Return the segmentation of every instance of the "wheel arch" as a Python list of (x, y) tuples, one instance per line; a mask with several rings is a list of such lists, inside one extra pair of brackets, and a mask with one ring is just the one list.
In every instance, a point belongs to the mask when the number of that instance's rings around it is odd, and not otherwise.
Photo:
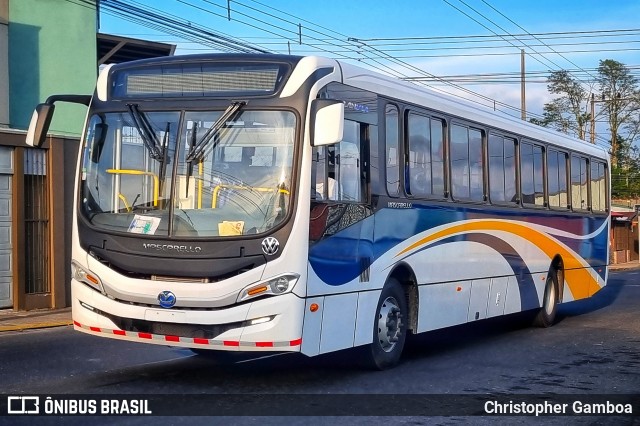
[(549, 273), (555, 273), (557, 281), (558, 297), (558, 301), (560, 304), (563, 300), (564, 286), (564, 262), (562, 257), (558, 254), (556, 254), (552, 261), (549, 269)]
[(418, 286), (415, 274), (411, 266), (404, 262), (399, 262), (392, 270), (386, 279), (392, 278), (396, 279), (403, 287), (406, 297), (408, 309), (408, 320), (407, 327), (413, 334), (417, 334), (418, 324), (419, 300)]

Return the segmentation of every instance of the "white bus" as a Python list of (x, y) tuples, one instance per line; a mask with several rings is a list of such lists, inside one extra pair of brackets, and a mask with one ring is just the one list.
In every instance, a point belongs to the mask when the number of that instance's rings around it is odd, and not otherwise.
[(36, 108), (27, 139), (36, 147), (44, 140), (56, 100), (88, 104), (88, 113), (78, 161), (72, 235), (72, 310), (76, 330), (109, 338), (191, 348), (198, 353), (214, 351), (292, 351), (311, 356), (361, 345), (365, 359), (379, 369), (397, 364), (408, 333), (419, 333), (517, 312), (537, 310), (536, 324), (551, 326), (558, 304), (592, 296), (606, 284), (609, 245), (609, 159), (604, 149), (350, 64), (324, 58), (271, 55), (202, 55), (151, 59), (110, 66), (101, 71), (93, 96), (56, 95)]

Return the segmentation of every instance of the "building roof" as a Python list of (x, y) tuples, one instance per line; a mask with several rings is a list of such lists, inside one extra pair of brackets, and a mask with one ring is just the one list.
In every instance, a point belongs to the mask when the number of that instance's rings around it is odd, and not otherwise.
[(105, 64), (118, 63), (141, 59), (166, 56), (172, 56), (176, 50), (176, 45), (165, 43), (155, 42), (119, 36), (97, 33), (97, 60), (98, 66)]

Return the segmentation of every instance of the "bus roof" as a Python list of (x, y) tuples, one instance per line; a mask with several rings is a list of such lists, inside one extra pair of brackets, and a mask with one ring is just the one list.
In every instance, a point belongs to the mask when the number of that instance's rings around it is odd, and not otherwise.
[(187, 62), (232, 61), (280, 62), (289, 63), (293, 68), (302, 63), (318, 66), (334, 63), (342, 74), (342, 83), (405, 102), (413, 104), (502, 130), (515, 135), (541, 141), (574, 151), (601, 158), (608, 158), (608, 152), (603, 148), (553, 130), (538, 126), (497, 111), (491, 111), (488, 107), (482, 106), (471, 101), (445, 94), (344, 62), (321, 57), (266, 54), (200, 54), (146, 59), (119, 64), (104, 70), (101, 74), (98, 83), (98, 97), (102, 100), (106, 99), (106, 75), (116, 70), (148, 65), (157, 65), (178, 64)]
[(378, 94), (438, 111), (508, 132), (520, 136), (546, 142), (567, 149), (583, 153), (600, 158), (608, 158), (608, 152), (603, 148), (549, 129), (512, 117), (499, 111), (493, 111), (467, 100), (448, 95), (398, 79), (390, 77), (347, 63), (338, 61), (342, 74), (344, 84), (368, 90)]

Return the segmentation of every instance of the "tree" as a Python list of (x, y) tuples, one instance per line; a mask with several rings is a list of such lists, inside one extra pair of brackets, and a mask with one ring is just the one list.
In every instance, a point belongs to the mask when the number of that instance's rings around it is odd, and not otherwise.
[(586, 134), (586, 127), (592, 117), (588, 111), (589, 105), (589, 94), (582, 86), (579, 81), (575, 80), (566, 70), (560, 71), (552, 71), (547, 80), (547, 87), (550, 94), (561, 95), (550, 102), (545, 104), (543, 108), (543, 115), (542, 119), (530, 119), (532, 123), (547, 127), (552, 127), (562, 132), (576, 136), (584, 141)]
[(608, 122), (611, 136), (611, 145), (612, 165), (616, 165), (619, 159), (618, 146), (618, 134), (623, 128), (632, 138), (626, 138), (631, 145), (638, 136), (638, 115), (640, 111), (640, 94), (638, 88), (638, 79), (632, 76), (630, 70), (623, 64), (615, 60), (607, 59), (599, 62), (597, 79), (603, 99), (602, 104), (602, 110)]
[(611, 182), (612, 198), (625, 199), (640, 197), (640, 154), (638, 148), (632, 145), (630, 141), (617, 134), (616, 146), (618, 147), (617, 156), (618, 160), (616, 165), (612, 164), (611, 171)]

